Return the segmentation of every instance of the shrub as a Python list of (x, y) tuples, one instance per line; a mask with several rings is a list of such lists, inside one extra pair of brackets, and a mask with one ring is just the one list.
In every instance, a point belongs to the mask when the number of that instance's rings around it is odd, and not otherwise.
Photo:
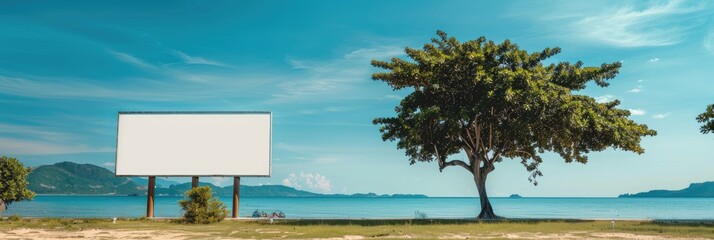
[(0, 206), (1, 210), (5, 210), (11, 203), (27, 200), (31, 200), (36, 194), (27, 188), (28, 185), (27, 176), (30, 173), (31, 169), (25, 167), (18, 159), (4, 156), (0, 156), (0, 202), (4, 202)]
[(185, 192), (185, 199), (178, 202), (184, 212), (185, 221), (189, 223), (200, 223), (205, 224), (218, 222), (222, 220), (227, 216), (228, 212), (224, 203), (220, 202), (217, 198), (212, 196), (211, 188), (207, 186), (194, 188)]

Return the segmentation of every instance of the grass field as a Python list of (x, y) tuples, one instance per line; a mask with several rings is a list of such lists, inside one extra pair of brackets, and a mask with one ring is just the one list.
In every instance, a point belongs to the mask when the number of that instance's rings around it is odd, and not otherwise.
[(579, 220), (510, 220), (487, 222), (468, 220), (281, 220), (271, 224), (266, 220), (254, 221), (224, 221), (216, 224), (198, 225), (179, 223), (167, 220), (118, 219), (116, 224), (108, 219), (20, 219), (10, 220), (6, 219), (0, 222), (0, 239), (35, 239), (39, 238), (100, 239), (370, 239), (472, 239), (479, 238), (502, 239), (577, 239), (581, 238), (590, 239), (596, 238), (603, 239), (714, 239), (714, 222), (690, 222), (616, 221), (614, 230), (610, 221), (602, 220), (593, 221)]

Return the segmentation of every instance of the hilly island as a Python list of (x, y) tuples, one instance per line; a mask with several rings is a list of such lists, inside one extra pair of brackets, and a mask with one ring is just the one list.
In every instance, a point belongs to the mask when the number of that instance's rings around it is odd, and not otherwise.
[(690, 184), (690, 186), (686, 188), (678, 190), (652, 190), (647, 192), (643, 192), (634, 194), (623, 194), (618, 197), (621, 198), (643, 197), (666, 198), (689, 197), (695, 197), (710, 198), (714, 197), (714, 181), (708, 181), (710, 182), (694, 183)]
[[(111, 171), (102, 167), (90, 164), (79, 164), (71, 162), (62, 162), (51, 165), (45, 165), (33, 168), (27, 178), (29, 184), (28, 188), (38, 194), (53, 195), (65, 194), (82, 195), (145, 195), (147, 191), (146, 179), (135, 177), (118, 177)], [(417, 194), (397, 194), (391, 195), (387, 194), (381, 195), (373, 193), (347, 195), (343, 194), (322, 194), (305, 191), (281, 185), (268, 185), (254, 186), (240, 185), (241, 196), (248, 197), (401, 197), (422, 198), (428, 196)], [(191, 188), (191, 183), (178, 183), (157, 178), (157, 186), (154, 194), (161, 196), (182, 196), (184, 192)], [(221, 187), (210, 183), (199, 182), (199, 186), (209, 186), (215, 195), (222, 196), (230, 196), (233, 190), (232, 186)]]

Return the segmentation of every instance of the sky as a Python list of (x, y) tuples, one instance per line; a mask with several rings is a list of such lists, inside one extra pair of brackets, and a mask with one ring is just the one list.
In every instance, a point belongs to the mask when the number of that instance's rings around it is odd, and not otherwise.
[[(478, 196), (471, 174), (460, 168), (446, 168), (441, 174), (436, 163), (411, 164), (394, 142), (383, 142), (373, 118), (395, 116), (394, 108), (409, 91), (394, 91), (384, 83), (371, 80), (371, 74), (380, 70), (370, 66), (371, 59), (405, 58), (404, 47), (420, 48), (442, 30), (464, 42), (482, 36), (497, 42), (509, 39), (527, 51), (539, 51), (547, 47), (560, 47), (563, 51), (547, 62), (581, 61), (590, 66), (620, 61), (623, 67), (607, 89), (592, 85), (579, 93), (604, 101), (619, 99), (632, 114), (631, 119), (658, 131), (658, 136), (643, 138), (644, 155), (610, 149), (590, 154), (588, 164), (566, 163), (555, 154), (546, 154), (538, 187), (528, 182), (529, 174), (517, 160), (506, 160), (496, 166), (487, 183), (489, 196), (517, 194), (528, 197), (609, 197), (654, 189), (683, 189), (693, 182), (714, 181), (714, 135), (702, 135), (695, 117), (714, 101), (714, 3), (703, 1), (603, 1), (583, 3), (576, 1), (392, 1), (74, 1), (68, 2), (0, 1), (0, 155), (16, 157), (28, 167), (67, 161), (89, 163), (114, 169), (118, 111), (269, 111), (273, 112), (272, 177), (242, 179), (243, 185), (280, 184), (319, 193), (407, 193), (434, 196)], [(201, 180), (227, 186), (233, 179), (206, 177)]]

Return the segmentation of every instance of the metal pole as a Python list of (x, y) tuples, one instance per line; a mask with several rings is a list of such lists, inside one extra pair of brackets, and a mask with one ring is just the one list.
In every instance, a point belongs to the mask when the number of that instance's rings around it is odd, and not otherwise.
[(197, 188), (199, 183), (199, 177), (195, 176), (193, 177), (192, 178), (192, 188)]
[(154, 198), (155, 180), (155, 176), (149, 176), (148, 180), (148, 184), (147, 205), (147, 210), (146, 217), (149, 218), (153, 218), (154, 216)]
[(239, 208), (240, 182), (240, 177), (234, 177), (233, 190), (233, 208), (232, 217), (234, 218), (238, 218), (239, 214)]

